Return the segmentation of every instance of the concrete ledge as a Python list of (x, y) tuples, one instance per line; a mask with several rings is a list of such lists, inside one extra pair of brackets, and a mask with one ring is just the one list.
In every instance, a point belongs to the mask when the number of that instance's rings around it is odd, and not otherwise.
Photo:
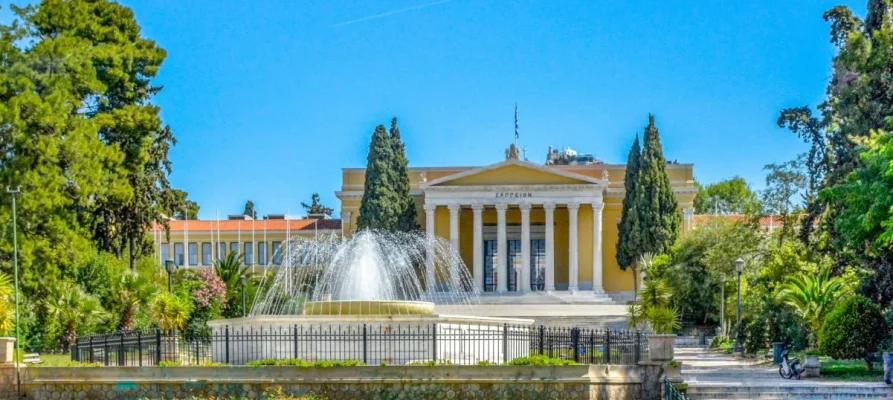
[(441, 398), (449, 393), (456, 398), (488, 399), (496, 397), (517, 400), (528, 398), (554, 398), (625, 399), (658, 399), (660, 394), (660, 370), (648, 365), (628, 366), (576, 365), (539, 367), (529, 366), (376, 366), (321, 368), (283, 367), (33, 367), (23, 369), (23, 387), (27, 398), (40, 399), (175, 397), (193, 396), (229, 396), (260, 398), (265, 391), (277, 387), (298, 395), (312, 392), (321, 395), (348, 392), (355, 398), (374, 397), (385, 392), (403, 393), (410, 398)]

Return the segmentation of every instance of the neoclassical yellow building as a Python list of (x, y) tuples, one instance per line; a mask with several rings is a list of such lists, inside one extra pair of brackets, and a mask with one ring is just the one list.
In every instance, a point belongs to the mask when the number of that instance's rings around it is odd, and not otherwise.
[[(476, 167), (410, 167), (409, 174), (412, 195), (416, 198), (420, 225), (429, 237), (440, 236), (449, 242), (472, 272), (476, 287), (485, 292), (565, 291), (602, 297), (607, 293), (621, 296), (633, 290), (631, 271), (621, 271), (614, 258), (624, 194), (625, 165), (600, 163), (583, 165), (542, 165), (518, 159), (517, 151), (507, 151), (505, 160), (491, 165)], [(342, 188), (336, 194), (341, 201), (341, 214), (344, 233), (354, 232), (365, 182), (365, 168), (343, 168)], [(682, 233), (691, 229), (695, 192), (692, 164), (669, 163), (666, 168), (683, 217)]]

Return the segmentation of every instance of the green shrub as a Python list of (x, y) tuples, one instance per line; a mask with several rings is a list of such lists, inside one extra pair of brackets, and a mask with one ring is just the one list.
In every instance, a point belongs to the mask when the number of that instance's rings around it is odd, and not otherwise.
[(342, 367), (363, 366), (366, 364), (358, 360), (319, 360), (312, 362), (306, 360), (290, 358), (291, 359), (267, 359), (251, 361), (247, 365), (252, 367), (269, 366), (288, 366), (308, 368), (310, 367), (325, 368)]
[(479, 366), (490, 366), (497, 365), (497, 364), (488, 360), (480, 360), (482, 361), (478, 361), (477, 364)]
[(159, 367), (176, 367), (183, 366), (183, 363), (180, 361), (159, 361), (158, 364)]
[(827, 355), (837, 359), (851, 359), (866, 358), (866, 362), (871, 369), (871, 361), (865, 357), (870, 353), (876, 351), (887, 334), (887, 327), (879, 307), (863, 296), (853, 296), (836, 305), (826, 318), (819, 333), (819, 348)]
[(427, 366), (432, 367), (434, 366), (453, 365), (452, 361), (443, 359), (441, 360), (414, 361), (409, 363), (408, 365), (413, 366)]
[(509, 361), (508, 365), (523, 366), (556, 366), (575, 365), (579, 364), (572, 360), (566, 359), (549, 357), (544, 355), (535, 355), (533, 356), (516, 358)]

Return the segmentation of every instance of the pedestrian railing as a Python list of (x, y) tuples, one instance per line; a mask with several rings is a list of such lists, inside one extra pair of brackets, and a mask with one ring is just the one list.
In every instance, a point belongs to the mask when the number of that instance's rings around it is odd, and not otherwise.
[(108, 366), (152, 366), (166, 362), (197, 365), (213, 361), (233, 365), (243, 365), (253, 360), (297, 358), (308, 360), (359, 360), (371, 365), (386, 363), (394, 365), (433, 360), (448, 360), (456, 364), (473, 364), (483, 360), (505, 364), (515, 358), (537, 355), (568, 359), (579, 363), (596, 364), (633, 365), (648, 358), (647, 334), (640, 331), (514, 325), (483, 325), (470, 327), (444, 323), (412, 325), (363, 324), (345, 325), (284, 325), (260, 327), (220, 327), (204, 338), (187, 337), (181, 333), (150, 330), (79, 336), (71, 348), (71, 356), (74, 361), (97, 363)]
[(668, 379), (664, 379), (664, 389), (665, 397), (664, 395), (665, 400), (687, 400), (687, 397), (674, 385)]

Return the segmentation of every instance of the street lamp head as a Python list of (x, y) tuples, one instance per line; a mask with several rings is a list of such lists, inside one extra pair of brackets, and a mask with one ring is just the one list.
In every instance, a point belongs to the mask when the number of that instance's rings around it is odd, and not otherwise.
[(173, 273), (176, 267), (174, 260), (170, 259), (169, 259), (165, 261), (165, 268), (168, 273)]
[(744, 264), (744, 260), (741, 259), (741, 258), (737, 258), (739, 259), (735, 260), (735, 267), (738, 274), (740, 274), (743, 272)]
[(247, 284), (247, 277), (245, 275), (241, 275), (240, 278), (241, 285), (244, 286)]

